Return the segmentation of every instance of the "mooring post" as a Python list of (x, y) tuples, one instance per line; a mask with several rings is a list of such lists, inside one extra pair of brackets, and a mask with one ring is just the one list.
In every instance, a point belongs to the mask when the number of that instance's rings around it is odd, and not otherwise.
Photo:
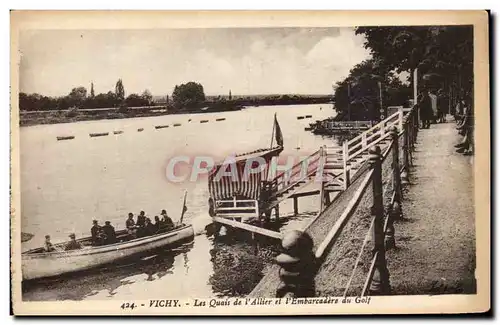
[(324, 190), (325, 201), (325, 205), (328, 206), (329, 206), (331, 202), (330, 197), (330, 192), (325, 189)]
[(295, 197), (293, 197), (293, 203), (294, 211), (294, 215), (298, 215), (298, 199), (295, 195)]
[(258, 244), (258, 240), (257, 242), (256, 236), (254, 232), (251, 233), (252, 241), (253, 251), (254, 255), (258, 255), (258, 251), (259, 249)]
[(313, 249), (313, 243), (312, 238), (306, 233), (298, 230), (294, 230), (285, 234), (282, 240), (282, 244), (283, 252), (275, 259), (280, 268), (279, 275), (281, 282), (276, 292), (276, 297), (281, 298), (289, 294), (295, 297), (315, 297), (315, 287), (314, 278), (316, 271), (316, 264)]
[(402, 197), (401, 184), (401, 179), (399, 159), (399, 137), (397, 128), (394, 126), (391, 130), (391, 136), (393, 141), (392, 154), (393, 162), (392, 160), (393, 180), (393, 190), (396, 194), (395, 201), (401, 202)]
[(387, 267), (385, 256), (384, 233), (384, 217), (383, 192), (381, 162), (381, 151), (379, 145), (370, 150), (370, 159), (369, 157), (370, 166), (373, 170), (373, 176), (372, 180), (373, 186), (373, 199), (372, 214), (374, 219), (374, 223), (372, 235), (374, 244), (373, 251), (373, 256), (376, 256), (373, 277), (371, 282), (370, 291), (372, 295), (381, 295), (390, 293), (389, 273)]

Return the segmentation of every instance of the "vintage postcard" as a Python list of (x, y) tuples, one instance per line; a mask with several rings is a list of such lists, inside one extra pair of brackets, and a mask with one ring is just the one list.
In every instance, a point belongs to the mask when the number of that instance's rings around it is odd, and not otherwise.
[(481, 313), (490, 310), (490, 152), (488, 12), (482, 11), (344, 11), (264, 12), (69, 11), (11, 11), (11, 263), (12, 309), (15, 315), (285, 315)]

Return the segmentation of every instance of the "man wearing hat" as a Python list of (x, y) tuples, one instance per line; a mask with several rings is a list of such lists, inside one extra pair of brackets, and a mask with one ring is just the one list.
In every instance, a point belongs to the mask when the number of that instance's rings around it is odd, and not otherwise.
[(102, 228), (103, 231), (105, 236), (105, 244), (112, 244), (116, 242), (116, 235), (114, 227), (111, 225), (110, 221), (106, 221), (104, 226)]
[(97, 245), (98, 243), (98, 238), (99, 232), (101, 228), (98, 224), (98, 222), (97, 220), (93, 220), (93, 225), (91, 229), (92, 245)]
[(146, 219), (145, 212), (141, 210), (137, 218), (136, 226), (139, 227), (144, 227)]
[(174, 227), (174, 224), (172, 220), (167, 214), (166, 210), (164, 208), (161, 212), (162, 220), (162, 230), (170, 229)]
[(76, 237), (74, 233), (73, 233), (69, 235), (70, 239), (70, 241), (66, 244), (65, 249), (66, 251), (80, 249), (82, 248), (80, 243), (76, 241)]

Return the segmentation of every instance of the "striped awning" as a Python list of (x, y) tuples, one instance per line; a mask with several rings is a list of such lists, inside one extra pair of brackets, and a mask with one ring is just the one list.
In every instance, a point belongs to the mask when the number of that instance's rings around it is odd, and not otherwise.
[[(232, 163), (220, 162), (211, 171), (208, 178), (209, 193), (211, 198), (217, 200), (230, 199), (234, 197), (245, 199), (251, 199), (258, 200), (260, 197), (262, 182), (267, 176), (269, 164), (271, 160), (274, 156), (278, 156), (284, 147), (280, 146), (268, 149), (261, 149), (246, 153), (237, 155)], [(250, 173), (246, 176), (244, 172), (246, 163), (256, 157), (261, 157), (265, 159), (266, 166), (263, 173)], [(235, 165), (237, 178), (229, 174)], [(253, 168), (257, 168), (254, 164)]]
[[(250, 174), (246, 177), (243, 177), (244, 169), (244, 164), (241, 164), (217, 166), (209, 176), (209, 191), (212, 198), (216, 200), (229, 199), (233, 197), (258, 200), (260, 198), (262, 173)], [(229, 175), (217, 176), (221, 168), (227, 168), (221, 172), (230, 172), (231, 166), (236, 166), (238, 170), (237, 173), (237, 177), (233, 177), (233, 175)]]

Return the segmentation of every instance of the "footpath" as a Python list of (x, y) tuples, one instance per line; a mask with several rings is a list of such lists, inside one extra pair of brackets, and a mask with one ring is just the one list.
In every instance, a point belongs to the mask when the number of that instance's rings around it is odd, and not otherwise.
[(421, 129), (418, 135), (417, 144), (410, 176), (410, 185), (404, 195), (403, 206), (404, 220), (395, 224), (397, 249), (387, 251), (387, 260), (393, 294), (412, 294), (475, 293), (475, 271), (476, 265), (475, 248), (474, 183), (473, 170), (474, 156), (465, 156), (456, 152), (454, 145), (460, 142), (461, 138), (458, 133), (454, 122), (439, 124), (432, 124), (430, 129)]

